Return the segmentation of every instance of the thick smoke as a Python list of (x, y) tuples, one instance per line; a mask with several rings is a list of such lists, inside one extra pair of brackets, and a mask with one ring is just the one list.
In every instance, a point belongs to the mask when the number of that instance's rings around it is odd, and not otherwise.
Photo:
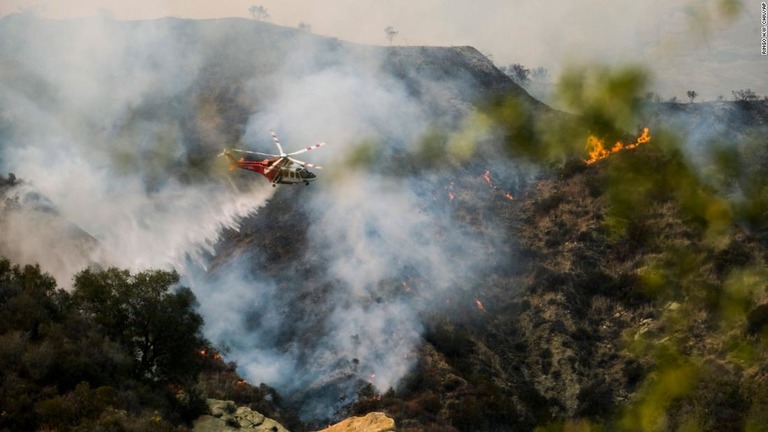
[[(212, 170), (195, 178), (173, 175), (188, 169), (188, 147), (178, 115), (165, 115), (194, 82), (202, 60), (200, 53), (189, 49), (171, 27), (159, 22), (135, 24), (99, 19), (54, 22), (12, 16), (3, 20), (4, 34), (11, 36), (2, 44), (8, 66), (0, 92), (5, 124), (1, 158), (3, 169), (26, 181), (26, 187), (49, 199), (60, 216), (95, 239), (99, 246), (70, 251), (60, 229), (36, 218), (17, 213), (8, 221), (7, 252), (20, 261), (41, 262), (66, 287), (74, 273), (91, 263), (137, 268), (179, 266), (189, 256), (198, 257), (213, 246), (222, 228), (235, 226), (239, 218), (250, 213), (266, 201), (273, 191), (264, 188), (248, 187), (239, 189)], [(192, 107), (182, 107), (181, 116)]]
[[(259, 271), (265, 259), (252, 253), (243, 255), (215, 273), (220, 276), (200, 284), (198, 290), (214, 340), (225, 344), (250, 381), (270, 383), (299, 403), (304, 419), (331, 419), (341, 407), (353, 401), (362, 384), (371, 383), (382, 392), (395, 387), (413, 366), (423, 330), (425, 310), (438, 307), (448, 293), (464, 290), (473, 275), (488, 269), (491, 261), (477, 240), (457, 227), (444, 189), (450, 179), (420, 168), (433, 162), (415, 157), (424, 134), (434, 125), (449, 123), (442, 115), (464, 109), (466, 104), (445, 88), (465, 91), (471, 82), (430, 82), (427, 76), (420, 77), (419, 87), (435, 91), (429, 94), (408, 91), (407, 84), (383, 72), (392, 60), (386, 50), (340, 51), (309, 46), (295, 51), (280, 74), (286, 77), (264, 109), (250, 118), (245, 140), (271, 148), (264, 131), (275, 127), (287, 152), (323, 140), (330, 143), (315, 153), (305, 153), (299, 157), (324, 165), (320, 180), (306, 189), (277, 190), (295, 198), (280, 211), (289, 212), (300, 210), (306, 226), (306, 239), (291, 246), (301, 248), (298, 260), (288, 271), (275, 275)], [(271, 234), (267, 223), (265, 230), (254, 234), (268, 239)], [(355, 158), (360, 152), (368, 155), (362, 163)], [(425, 61), (414, 55), (413, 61)]]
[[(2, 137), (2, 165), (48, 199), (61, 217), (79, 228), (95, 247), (78, 255), (40, 245), (17, 255), (21, 260), (59, 263), (55, 274), (65, 286), (73, 274), (90, 263), (137, 268), (175, 266), (197, 294), (209, 338), (224, 349), (249, 381), (270, 384), (301, 406), (305, 419), (328, 419), (354, 400), (361, 386), (369, 382), (382, 392), (397, 385), (413, 366), (423, 330), (425, 311), (437, 309), (451, 294), (467, 289), (467, 281), (493, 263), (479, 239), (458, 227), (445, 190), (451, 179), (444, 173), (423, 169), (436, 161), (418, 159), (420, 141), (436, 124), (445, 127), (469, 111), (465, 95), (472, 92), (470, 81), (422, 76), (417, 84), (393, 77), (388, 49), (372, 49), (273, 30), (255, 43), (291, 48), (289, 56), (263, 52), (278, 68), (247, 71), (238, 97), (254, 103), (238, 144), (262, 153), (274, 150), (268, 130), (276, 130), (286, 151), (296, 150), (323, 140), (329, 145), (298, 157), (325, 167), (313, 185), (272, 188), (259, 176), (240, 172), (226, 173), (220, 164), (194, 162), (203, 157), (213, 158), (230, 137), (215, 103), (206, 105), (191, 95), (213, 76), (226, 80), (243, 64), (212, 64), (204, 44), (216, 41), (229, 26), (206, 23), (205, 41), (198, 41), (169, 21), (126, 23), (100, 19), (60, 22), (6, 21), (18, 38), (2, 46), (17, 59), (18, 75), (36, 76), (42, 87), (3, 87), (1, 98), (10, 132)], [(278, 212), (296, 215), (283, 247), (296, 250), (295, 262), (281, 265), (278, 275), (259, 249), (223, 250), (226, 258), (215, 257), (222, 230), (257, 221), (265, 229), (246, 233), (249, 242), (279, 242), (259, 209), (271, 199)], [(10, 244), (37, 232), (39, 223), (29, 217), (4, 221), (19, 236), (5, 237)], [(49, 241), (65, 241), (46, 223)], [(51, 259), (50, 254), (80, 256), (80, 260)], [(410, 60), (424, 61), (415, 51)], [(279, 38), (292, 37), (289, 45)]]

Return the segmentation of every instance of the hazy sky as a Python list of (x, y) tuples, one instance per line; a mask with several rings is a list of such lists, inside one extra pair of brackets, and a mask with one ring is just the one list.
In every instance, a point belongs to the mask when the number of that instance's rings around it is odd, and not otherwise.
[(528, 67), (544, 66), (555, 74), (569, 64), (598, 60), (610, 63), (633, 62), (646, 64), (657, 76), (657, 89), (662, 95), (684, 97), (686, 89), (698, 84), (701, 97), (729, 96), (732, 89), (753, 88), (760, 94), (768, 94), (768, 56), (760, 56), (760, 2), (756, 0), (741, 0), (742, 9), (732, 20), (725, 20), (722, 5), (734, 2), (727, 0), (565, 0), (544, 2), (537, 0), (224, 0), (216, 1), (198, 0), (0, 0), (0, 16), (30, 8), (45, 18), (73, 17), (108, 12), (118, 19), (144, 19), (171, 16), (186, 18), (250, 17), (248, 7), (259, 4), (267, 9), (272, 23), (294, 27), (302, 23), (310, 24), (313, 33), (366, 44), (387, 44), (384, 28), (391, 25), (398, 33), (393, 43), (405, 45), (471, 45), (492, 58), (498, 66), (521, 62)]

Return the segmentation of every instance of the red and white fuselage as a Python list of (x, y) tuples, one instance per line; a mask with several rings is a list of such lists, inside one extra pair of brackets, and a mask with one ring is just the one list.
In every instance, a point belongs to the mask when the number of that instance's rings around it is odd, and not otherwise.
[(290, 184), (303, 183), (307, 184), (316, 179), (316, 175), (308, 170), (304, 165), (297, 164), (286, 158), (277, 157), (260, 160), (247, 160), (242, 157), (237, 159), (227, 152), (226, 155), (229, 159), (231, 164), (231, 169), (238, 168), (258, 173), (264, 175), (272, 184)]
[[(325, 141), (291, 153), (286, 154), (283, 149), (276, 134), (272, 131), (272, 138), (280, 154), (269, 154), (244, 150), (232, 149), (225, 149), (221, 154), (227, 156), (231, 164), (230, 169), (238, 168), (259, 173), (265, 176), (273, 185), (280, 184), (287, 184), (304, 183), (307, 185), (317, 177), (306, 168), (309, 167), (319, 169), (322, 167), (295, 159), (292, 156), (313, 150), (325, 145)], [(268, 157), (266, 159), (256, 160), (247, 160), (243, 157), (237, 158), (232, 155), (232, 152), (252, 154)]]

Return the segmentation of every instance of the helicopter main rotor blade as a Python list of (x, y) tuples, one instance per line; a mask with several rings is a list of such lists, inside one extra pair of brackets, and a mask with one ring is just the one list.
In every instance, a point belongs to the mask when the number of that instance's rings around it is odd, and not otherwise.
[(231, 151), (249, 154), (253, 154), (262, 156), (273, 157), (281, 157), (280, 155), (274, 154), (270, 154), (245, 150), (237, 149), (229, 149), (229, 151)]
[(281, 158), (276, 161), (264, 171), (265, 176), (266, 175), (270, 173), (275, 169), (278, 168), (278, 169), (282, 167), (282, 165), (285, 160), (286, 159), (281, 157)]
[(308, 167), (316, 169), (322, 169), (322, 167), (320, 166), (305, 162), (289, 157), (287, 157), (287, 159), (297, 164), (301, 165), (305, 167)]
[(320, 147), (326, 145), (326, 142), (321, 142), (319, 143), (314, 145), (294, 152), (288, 154), (285, 156), (291, 156), (296, 155), (319, 148)]
[(279, 156), (281, 157), (285, 157), (286, 155), (283, 149), (275, 132), (274, 131), (270, 131), (272, 138), (278, 149), (280, 153)]

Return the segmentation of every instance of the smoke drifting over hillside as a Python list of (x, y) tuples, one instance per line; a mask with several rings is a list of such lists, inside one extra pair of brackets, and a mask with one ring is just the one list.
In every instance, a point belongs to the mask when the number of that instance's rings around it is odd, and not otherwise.
[[(457, 227), (446, 193), (448, 178), (423, 170), (416, 155), (419, 141), (432, 125), (451, 122), (439, 116), (467, 112), (461, 94), (479, 94), (474, 81), (442, 76), (440, 83), (423, 76), (417, 89), (383, 71), (388, 50), (365, 49), (255, 25), (262, 33), (237, 43), (288, 46), (290, 50), (232, 63), (220, 62), (243, 57), (243, 53), (218, 53), (216, 43), (230, 44), (231, 27), (205, 22), (198, 28), (167, 21), (124, 23), (103, 19), (54, 22), (11, 17), (2, 21), (3, 32), (14, 36), (0, 45), (6, 64), (0, 98), (3, 128), (0, 167), (17, 175), (50, 200), (58, 213), (97, 241), (98, 247), (78, 251), (45, 247), (46, 243), (67, 244), (63, 233), (48, 228), (38, 248), (12, 258), (61, 264), (52, 270), (65, 287), (72, 275), (90, 263), (134, 268), (175, 266), (197, 294), (211, 340), (228, 348), (249, 381), (271, 384), (302, 406), (303, 415), (311, 420), (328, 418), (354, 399), (361, 385), (369, 381), (382, 391), (395, 386), (413, 365), (426, 307), (437, 308), (448, 293), (461, 291), (470, 277), (495, 262), (484, 254), (482, 240)], [(239, 147), (272, 152), (268, 131), (275, 129), (288, 152), (325, 139), (330, 145), (301, 157), (327, 167), (312, 186), (270, 188), (261, 177), (239, 172), (229, 174), (213, 159), (220, 147), (232, 144), (233, 131), (242, 130)], [(295, 252), (295, 261), (269, 267), (263, 250), (222, 251), (226, 257), (212, 272), (204, 271), (224, 228), (237, 229), (245, 220), (265, 228), (241, 233), (249, 241), (276, 245)], [(40, 223), (33, 218), (5, 218), (6, 229), (19, 235), (6, 241), (40, 235)], [(267, 205), (287, 217), (288, 236), (275, 239), (274, 221), (261, 219), (260, 207)], [(50, 254), (68, 255), (67, 261), (52, 259)]]
[[(53, 202), (60, 215), (98, 240), (100, 247), (89, 252), (100, 256), (80, 256), (83, 262), (52, 270), (66, 287), (72, 274), (88, 262), (133, 267), (180, 265), (188, 254), (196, 256), (215, 242), (221, 227), (231, 226), (264, 202), (273, 191), (250, 187), (240, 191), (214, 172), (193, 172), (189, 166), (189, 147), (181, 121), (193, 107), (176, 107), (178, 99), (191, 88), (202, 60), (198, 52), (188, 50), (170, 27), (151, 22), (132, 30), (125, 25), (101, 19), (55, 22), (38, 21), (11, 17), (4, 21), (4, 34), (13, 35), (2, 43), (7, 65), (2, 93), (4, 131), (2, 154), (3, 170), (12, 171)], [(13, 232), (39, 233), (42, 227), (33, 220), (26, 220), (26, 225), (13, 227)], [(51, 250), (43, 245), (36, 256), (24, 257), (43, 261)], [(47, 239), (55, 243), (53, 232)]]
[(275, 128), (287, 150), (325, 140), (329, 145), (301, 157), (324, 165), (319, 181), (304, 189), (279, 188), (277, 193), (291, 196), (279, 204), (281, 213), (296, 214), (278, 229), (306, 231), (306, 241), (300, 232), (289, 232), (289, 239), (272, 240), (277, 224), (267, 221), (248, 234), (265, 243), (296, 250), (296, 261), (277, 274), (263, 271), (265, 258), (253, 252), (241, 255), (198, 288), (209, 325), (218, 330), (214, 338), (230, 348), (231, 354), (252, 381), (271, 383), (299, 404), (304, 419), (331, 419), (341, 408), (354, 400), (362, 384), (371, 383), (382, 392), (396, 386), (417, 360), (415, 350), (420, 342), (424, 309), (439, 306), (446, 292), (461, 290), (469, 276), (488, 267), (477, 240), (456, 228), (444, 189), (448, 181), (438, 185), (441, 196), (435, 196), (435, 179), (418, 166), (429, 160), (412, 160), (423, 136), (433, 124), (442, 122), (443, 107), (424, 103), (424, 99), (451, 105), (447, 86), (462, 90), (475, 84), (451, 80), (444, 85), (431, 82), (434, 93), (410, 92), (404, 83), (383, 72), (386, 51), (339, 51), (334, 48), (318, 51), (316, 46), (306, 46), (292, 53), (279, 73), (283, 78), (274, 94), (249, 121), (244, 141), (257, 143), (262, 151), (272, 148), (264, 131)]

